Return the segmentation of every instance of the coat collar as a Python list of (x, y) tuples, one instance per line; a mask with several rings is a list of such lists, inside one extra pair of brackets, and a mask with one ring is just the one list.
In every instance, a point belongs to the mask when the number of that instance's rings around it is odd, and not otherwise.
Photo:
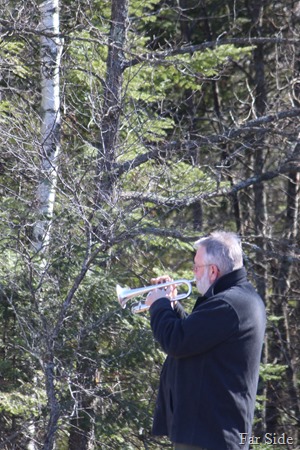
[(210, 297), (230, 288), (231, 287), (246, 281), (246, 271), (244, 267), (241, 268), (233, 271), (224, 275), (219, 278), (213, 283), (205, 294), (205, 297), (209, 298)]
[(215, 281), (210, 287), (204, 296), (199, 296), (196, 303), (195, 307), (201, 302), (221, 292), (226, 290), (235, 285), (237, 285), (247, 280), (247, 276), (246, 271), (244, 267), (233, 271), (222, 276)]

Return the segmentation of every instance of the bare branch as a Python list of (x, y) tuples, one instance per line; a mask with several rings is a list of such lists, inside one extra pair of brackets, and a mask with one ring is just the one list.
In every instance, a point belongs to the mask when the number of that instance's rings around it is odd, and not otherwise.
[(188, 54), (192, 54), (196, 52), (202, 51), (210, 48), (211, 49), (223, 45), (234, 45), (251, 46), (271, 44), (273, 45), (284, 44), (298, 44), (298, 41), (295, 39), (291, 39), (272, 37), (264, 37), (256, 38), (251, 37), (247, 38), (243, 38), (219, 39), (212, 41), (205, 42), (197, 45), (189, 45), (182, 47), (176, 48), (172, 48), (169, 50), (158, 52), (147, 53), (143, 55), (138, 55), (133, 59), (124, 63), (124, 69), (138, 64), (142, 62), (162, 62), (168, 57), (179, 55)]
[[(300, 116), (300, 108), (292, 108), (294, 109), (282, 111), (276, 114), (272, 114), (251, 120), (243, 124), (238, 128), (231, 128), (224, 133), (206, 136), (200, 136), (195, 140), (189, 140), (184, 143), (177, 141), (172, 141), (160, 146), (160, 149), (155, 145), (153, 145), (152, 149), (138, 156), (131, 160), (115, 166), (117, 175), (120, 176), (129, 171), (145, 163), (150, 160), (156, 159), (160, 154), (169, 151), (175, 152), (184, 147), (185, 151), (194, 150), (204, 145), (219, 144), (227, 143), (239, 137), (254, 133), (266, 133), (271, 131), (263, 127), (266, 124), (274, 124), (281, 120), (288, 118), (292, 118)], [(290, 140), (299, 141), (298, 137), (289, 136)], [(147, 148), (151, 147), (149, 144)]]
[(141, 203), (149, 202), (161, 206), (175, 207), (178, 208), (186, 206), (190, 206), (200, 201), (215, 198), (232, 196), (238, 192), (256, 184), (273, 179), (281, 175), (294, 172), (300, 172), (300, 161), (288, 161), (277, 170), (265, 172), (258, 176), (254, 176), (247, 179), (228, 188), (218, 189), (211, 192), (205, 192), (198, 195), (181, 197), (182, 198), (170, 197), (165, 197), (150, 193), (146, 194), (135, 192), (129, 192), (120, 194), (121, 197), (126, 200), (135, 200)]

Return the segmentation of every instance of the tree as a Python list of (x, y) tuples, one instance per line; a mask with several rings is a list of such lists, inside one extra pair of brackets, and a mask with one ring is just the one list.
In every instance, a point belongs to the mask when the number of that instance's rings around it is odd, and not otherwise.
[(62, 43), (59, 34), (59, 4), (58, 0), (48, 0), (40, 4), (41, 18), (40, 28), (41, 38), (41, 153), (40, 157), (41, 161), (41, 178), (37, 190), (37, 220), (33, 230), (33, 244), (37, 251), (41, 250), (49, 244), (50, 236), (50, 230), (55, 201), (55, 195), (57, 180), (57, 172), (60, 144), (60, 90), (59, 77), (60, 63), (62, 51)]
[[(60, 34), (39, 27), (41, 11), (34, 2), (3, 3), (1, 62), (1, 194), (2, 198), (1, 221), (1, 350), (1, 444), (4, 448), (25, 447), (32, 438), (27, 429), (33, 422), (37, 448), (123, 448), (168, 448), (168, 441), (157, 442), (150, 436), (151, 414), (163, 355), (152, 340), (146, 316), (137, 318), (118, 307), (114, 287), (116, 283), (138, 286), (149, 283), (150, 276), (169, 270), (176, 276), (190, 277), (192, 243), (198, 236), (220, 226), (241, 232), (248, 271), (264, 298), (270, 317), (261, 379), (265, 396), (254, 432), (288, 432), (296, 439), (299, 395), (298, 292), (298, 154), (298, 57), (296, 48), (298, 27), (297, 3), (288, 9), (284, 3), (259, 2), (179, 1), (91, 1), (86, 3), (63, 0), (60, 4)], [(47, 124), (39, 107), (43, 98), (40, 50), (41, 39), (55, 46), (52, 76), (60, 69), (60, 106), (52, 107), (51, 131), (60, 127), (60, 134), (41, 132), (40, 123)], [(37, 216), (36, 196), (46, 184), (48, 189), (45, 201)], [(50, 153), (40, 153), (41, 143), (48, 144), (52, 143)], [(64, 38), (63, 54), (59, 60), (60, 39)], [(42, 233), (36, 232), (41, 218)]]

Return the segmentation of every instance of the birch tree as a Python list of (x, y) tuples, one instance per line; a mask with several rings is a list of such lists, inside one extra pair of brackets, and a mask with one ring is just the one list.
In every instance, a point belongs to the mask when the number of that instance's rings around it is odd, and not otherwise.
[(50, 238), (50, 229), (54, 210), (59, 161), (61, 117), (60, 116), (60, 77), (59, 75), (63, 45), (59, 32), (59, 0), (46, 0), (40, 4), (40, 11), (41, 17), (39, 29), (41, 37), (41, 122), (40, 169), (39, 167), (40, 179), (37, 190), (36, 201), (37, 205), (36, 214), (37, 219), (33, 231), (33, 245), (37, 251), (45, 250), (49, 244)]
[[(60, 140), (61, 117), (60, 112), (60, 68), (63, 45), (59, 28), (59, 0), (46, 0), (39, 5), (40, 13), (40, 23), (39, 30), (40, 34), (41, 82), (41, 139), (39, 157), (40, 155), (39, 182), (36, 197), (36, 222), (33, 229), (33, 238), (32, 243), (36, 252), (46, 252), (50, 243), (50, 232), (54, 211), (56, 190), (59, 166)], [(55, 438), (58, 420), (60, 415), (54, 379), (54, 365), (50, 338), (47, 354), (41, 361), (45, 376), (45, 382), (49, 411), (49, 416), (47, 428), (45, 434), (43, 449), (50, 450), (54, 448)], [(33, 423), (30, 433), (32, 437), (28, 450), (36, 450), (36, 431)], [(46, 341), (51, 336), (47, 335)]]

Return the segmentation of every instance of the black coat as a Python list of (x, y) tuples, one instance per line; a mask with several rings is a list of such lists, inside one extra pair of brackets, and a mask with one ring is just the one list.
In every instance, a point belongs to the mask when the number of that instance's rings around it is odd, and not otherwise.
[(204, 297), (199, 297), (191, 314), (185, 319), (180, 319), (166, 298), (157, 300), (150, 308), (151, 324), (154, 336), (168, 356), (162, 369), (153, 425), (153, 435), (167, 435), (172, 442), (201, 446), (210, 450), (248, 450), (249, 444), (241, 445), (241, 433), (251, 433), (258, 379), (260, 361), (265, 329), (265, 310), (263, 302), (245, 276), (247, 271), (243, 268), (225, 275), (217, 280)]

